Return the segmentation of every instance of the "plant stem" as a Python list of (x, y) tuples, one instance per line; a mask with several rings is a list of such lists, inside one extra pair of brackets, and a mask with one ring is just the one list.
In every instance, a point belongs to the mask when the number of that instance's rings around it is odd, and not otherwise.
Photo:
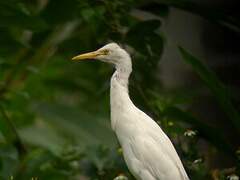
[(26, 153), (27, 152), (25, 147), (20, 137), (14, 124), (10, 118), (9, 117), (7, 113), (2, 105), (0, 105), (0, 113), (1, 113), (4, 120), (4, 122), (0, 123), (3, 125), (2, 128), (3, 135), (5, 136), (6, 140), (11, 142), (14, 145), (18, 152), (20, 157), (24, 157)]
[(19, 72), (19, 68), (22, 63), (22, 62), (28, 51), (28, 49), (24, 48), (20, 49), (19, 51), (13, 59), (14, 61), (15, 59), (15, 62), (14, 67), (10, 69), (11, 70), (7, 72), (4, 80), (2, 81), (4, 81), (4, 85), (0, 88), (0, 97), (3, 97), (5, 93), (6, 93), (13, 83), (14, 79), (15, 81), (15, 75), (16, 77), (18, 70)]

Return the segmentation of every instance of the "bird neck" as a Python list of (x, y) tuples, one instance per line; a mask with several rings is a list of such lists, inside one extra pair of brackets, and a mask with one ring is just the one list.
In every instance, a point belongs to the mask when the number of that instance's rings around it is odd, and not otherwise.
[(130, 73), (127, 72), (123, 69), (117, 69), (113, 75), (113, 80), (121, 86), (122, 86), (121, 88), (125, 89), (128, 93), (128, 85)]
[(128, 92), (128, 85), (129, 77), (132, 71), (132, 66), (131, 59), (128, 55), (127, 57), (124, 57), (126, 58), (119, 61), (122, 63), (116, 64), (115, 69), (116, 67), (116, 70), (113, 76), (118, 83), (124, 87)]
[(120, 117), (120, 115), (126, 110), (123, 108), (128, 108), (131, 104), (132, 106), (132, 102), (130, 99), (128, 92), (128, 80), (132, 70), (131, 64), (131, 60), (129, 60), (127, 65), (125, 60), (125, 65), (116, 65), (116, 70), (111, 79), (111, 88), (110, 92), (111, 106), (111, 121), (112, 129), (114, 130), (116, 129), (116, 125)]

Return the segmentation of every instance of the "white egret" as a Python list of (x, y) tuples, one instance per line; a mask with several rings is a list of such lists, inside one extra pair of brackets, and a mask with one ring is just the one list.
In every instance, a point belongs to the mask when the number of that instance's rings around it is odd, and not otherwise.
[(130, 99), (128, 91), (128, 79), (132, 71), (132, 63), (129, 54), (115, 43), (110, 43), (95, 51), (79, 55), (72, 58), (73, 60), (96, 59), (104, 62), (111, 63), (115, 65), (116, 70), (111, 79), (111, 90), (110, 94), (111, 104), (111, 125), (116, 134), (123, 151), (123, 155), (126, 163), (131, 173), (139, 180), (189, 180), (181, 161), (173, 145), (168, 137), (158, 125), (158, 124), (147, 115), (136, 107)]

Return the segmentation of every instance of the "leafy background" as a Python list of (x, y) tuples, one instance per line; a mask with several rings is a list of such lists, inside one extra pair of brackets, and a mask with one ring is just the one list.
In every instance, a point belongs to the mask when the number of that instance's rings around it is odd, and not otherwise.
[[(126, 0), (122, 1), (114, 0), (33, 0), (9, 0), (0, 2), (0, 133), (0, 179), (29, 179), (33, 178), (57, 180), (74, 179), (84, 180), (91, 179), (99, 180), (114, 179), (134, 179), (128, 171), (122, 157), (122, 152), (115, 136), (110, 127), (109, 112), (109, 81), (114, 69), (110, 66), (97, 62), (74, 63), (70, 61), (71, 57), (79, 53), (97, 49), (108, 42), (115, 41), (130, 52), (133, 58), (133, 73), (130, 80), (130, 94), (135, 104), (156, 120), (172, 140), (182, 160), (191, 179), (230, 179), (237, 178), (240, 174), (240, 160), (239, 137), (240, 133), (239, 96), (233, 88), (229, 88), (216, 74), (214, 70), (179, 44), (174, 44), (179, 50), (179, 61), (185, 62), (185, 66), (191, 68), (196, 85), (190, 88), (177, 88), (170, 91), (165, 88), (159, 78), (159, 65), (168, 37), (161, 31), (162, 21), (167, 19), (171, 8), (180, 9), (199, 16), (216, 25), (218, 29), (225, 29), (229, 33), (238, 36), (240, 29), (240, 23), (234, 13), (225, 12), (221, 9), (212, 8), (186, 0), (162, 0), (144, 1)], [(220, 113), (224, 118), (222, 126), (204, 120), (194, 107), (194, 103), (202, 98), (213, 99), (218, 109), (215, 113)], [(207, 96), (201, 91), (204, 87), (207, 92)]]

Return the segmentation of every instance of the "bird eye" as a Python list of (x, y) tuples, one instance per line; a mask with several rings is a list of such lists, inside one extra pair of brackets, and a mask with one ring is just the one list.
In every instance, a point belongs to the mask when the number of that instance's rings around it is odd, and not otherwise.
[(105, 49), (101, 51), (103, 55), (108, 55), (110, 51), (106, 49)]

